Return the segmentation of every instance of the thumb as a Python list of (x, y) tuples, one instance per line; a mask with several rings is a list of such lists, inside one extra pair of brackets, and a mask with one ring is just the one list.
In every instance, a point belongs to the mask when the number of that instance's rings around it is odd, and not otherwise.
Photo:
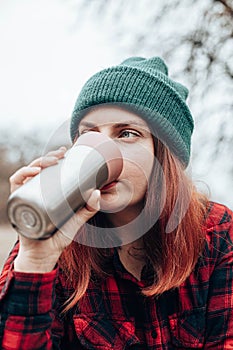
[(101, 195), (100, 190), (94, 190), (91, 195), (87, 202), (85, 207), (83, 209), (85, 212), (85, 208), (88, 213), (87, 214), (88, 216), (90, 212), (91, 217), (93, 216), (93, 212), (96, 213), (100, 210), (100, 197)]

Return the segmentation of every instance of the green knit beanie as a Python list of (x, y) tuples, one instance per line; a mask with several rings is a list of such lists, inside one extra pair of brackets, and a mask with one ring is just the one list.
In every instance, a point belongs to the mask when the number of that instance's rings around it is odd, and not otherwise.
[(70, 131), (72, 140), (75, 138), (80, 120), (87, 112), (87, 108), (97, 105), (106, 103), (115, 104), (120, 104), (135, 111), (152, 126), (158, 136), (181, 161), (187, 167), (190, 156), (190, 147), (191, 137), (194, 125), (192, 116), (188, 107), (185, 102), (188, 95), (188, 89), (179, 83), (168, 77), (168, 69), (162, 58), (156, 57), (148, 59), (137, 57), (133, 57), (127, 59), (119, 65), (105, 69), (97, 73), (88, 80), (83, 87), (77, 99), (72, 115)]

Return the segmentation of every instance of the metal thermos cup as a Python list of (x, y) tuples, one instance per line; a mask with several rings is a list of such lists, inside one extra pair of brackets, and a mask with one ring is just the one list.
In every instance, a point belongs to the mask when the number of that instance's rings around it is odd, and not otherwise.
[(93, 189), (99, 189), (106, 184), (110, 183), (118, 178), (122, 170), (123, 161), (121, 153), (115, 142), (111, 139), (103, 134), (98, 132), (89, 132), (80, 136), (77, 141), (57, 164), (46, 168), (11, 194), (8, 200), (8, 217), (13, 227), (21, 234), (32, 239), (46, 239), (52, 235), (80, 208), (85, 205)]

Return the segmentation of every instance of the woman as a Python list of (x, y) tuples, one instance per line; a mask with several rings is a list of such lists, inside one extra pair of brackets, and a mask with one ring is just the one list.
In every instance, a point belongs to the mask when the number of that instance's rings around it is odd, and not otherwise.
[[(85, 207), (80, 210), (52, 237), (43, 241), (34, 241), (20, 236), (5, 265), (1, 278), (1, 349), (181, 349), (233, 349), (233, 239), (232, 212), (222, 205), (211, 202), (197, 191), (185, 172), (190, 156), (190, 141), (193, 128), (193, 119), (185, 102), (188, 92), (185, 87), (169, 78), (166, 65), (159, 57), (149, 59), (129, 58), (120, 65), (103, 70), (90, 78), (84, 86), (77, 100), (71, 120), (71, 136), (73, 141), (81, 134), (93, 131), (104, 133), (116, 142), (123, 154), (123, 170), (118, 179), (100, 190), (94, 190)], [(66, 149), (60, 148), (33, 162), (28, 166), (17, 171), (11, 178), (12, 191), (36, 174), (43, 168), (51, 165), (64, 156)]]

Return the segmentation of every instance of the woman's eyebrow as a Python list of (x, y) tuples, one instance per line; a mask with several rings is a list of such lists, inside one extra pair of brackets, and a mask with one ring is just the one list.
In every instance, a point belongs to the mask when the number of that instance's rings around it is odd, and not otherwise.
[(146, 126), (145, 124), (135, 121), (126, 121), (128, 122), (119, 123), (115, 123), (117, 124), (113, 126), (116, 128), (118, 128), (132, 126), (137, 126), (145, 128)]
[[(130, 121), (118, 123), (108, 123), (114, 128), (119, 128), (131, 126), (138, 126), (144, 128), (146, 128), (146, 125), (143, 123), (142, 123), (135, 121), (131, 120), (133, 121), (128, 120)], [(104, 123), (100, 125), (101, 124), (95, 124), (94, 122), (82, 121), (81, 121), (79, 125), (81, 127), (85, 127), (92, 128), (97, 127), (102, 125), (106, 125), (107, 123), (106, 124)]]
[(96, 127), (95, 123), (83, 121), (81, 121), (79, 125), (79, 127), (83, 127), (82, 126), (90, 128)]

